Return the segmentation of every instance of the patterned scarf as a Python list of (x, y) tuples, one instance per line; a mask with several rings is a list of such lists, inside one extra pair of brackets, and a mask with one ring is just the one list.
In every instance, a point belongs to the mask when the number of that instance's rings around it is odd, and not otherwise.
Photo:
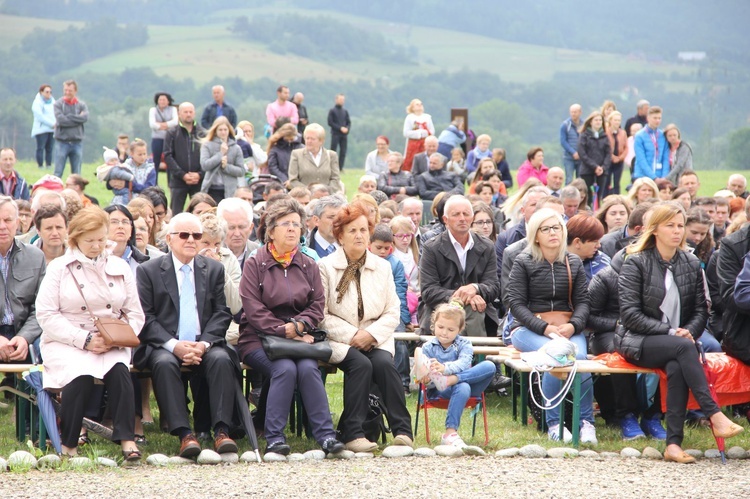
[(364, 316), (364, 310), (361, 289), (360, 278), (361, 274), (360, 270), (365, 264), (367, 252), (365, 252), (362, 257), (355, 261), (350, 260), (347, 255), (347, 260), (348, 264), (336, 288), (337, 293), (337, 298), (336, 302), (340, 304), (351, 282), (354, 281), (356, 285), (358, 304), (358, 315), (360, 322)]
[(295, 246), (295, 247), (292, 251), (281, 254), (277, 251), (273, 243), (269, 243), (268, 247), (270, 252), (272, 256), (283, 268), (287, 268), (291, 263), (293, 258), (298, 250), (299, 246)]

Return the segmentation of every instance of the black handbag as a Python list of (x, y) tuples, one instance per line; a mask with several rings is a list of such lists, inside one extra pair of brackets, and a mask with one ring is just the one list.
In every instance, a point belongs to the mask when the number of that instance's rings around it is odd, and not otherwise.
[(310, 344), (302, 341), (290, 339), (273, 335), (259, 334), (264, 351), (270, 360), (287, 359), (312, 359), (320, 361), (328, 361), (332, 355), (332, 349), (328, 341), (324, 339), (318, 340), (319, 334), (318, 334), (314, 343)]

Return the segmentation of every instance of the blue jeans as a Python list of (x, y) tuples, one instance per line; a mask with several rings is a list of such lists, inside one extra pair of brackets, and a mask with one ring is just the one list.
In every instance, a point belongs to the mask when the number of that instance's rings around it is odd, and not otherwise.
[(495, 374), (496, 368), (493, 362), (485, 360), (474, 366), (466, 370), (456, 374), (458, 380), (457, 384), (449, 387), (443, 391), (439, 391), (433, 388), (428, 391), (428, 399), (432, 399), (441, 398), (449, 400), (445, 427), (457, 429), (459, 428), (461, 416), (468, 400), (471, 397), (479, 397), (488, 386)]
[(64, 172), (66, 161), (69, 157), (71, 168), (71, 173), (76, 174), (81, 174), (82, 154), (82, 141), (57, 141), (55, 155), (55, 168), (54, 175), (61, 179)]
[(574, 173), (577, 178), (578, 176), (580, 165), (580, 160), (575, 160), (571, 157), (564, 155), (563, 158), (563, 162), (566, 176), (565, 181), (566, 185), (574, 180)]
[(43, 167), (46, 159), (46, 166), (50, 167), (52, 163), (53, 155), (52, 156), (55, 140), (51, 131), (46, 133), (41, 133), (35, 136), (36, 142), (36, 160), (39, 167)]
[(399, 375), (402, 383), (405, 388), (408, 388), (410, 384), (410, 357), (407, 342), (403, 341), (395, 341), (395, 347), (394, 364)]
[[(551, 339), (535, 333), (524, 327), (519, 327), (512, 334), (512, 345), (521, 352), (529, 352), (538, 350)], [(581, 395), (581, 420), (594, 424), (593, 407), (593, 386), (590, 374), (581, 374), (582, 380)], [(542, 392), (548, 398), (552, 397), (559, 392), (562, 386), (561, 380), (546, 372), (542, 377)], [(573, 335), (570, 339), (577, 347), (576, 359), (585, 360), (587, 356), (587, 340), (583, 334), (579, 333)], [(559, 425), (560, 406), (546, 411), (547, 426)]]
[(708, 330), (704, 330), (703, 334), (697, 339), (703, 344), (704, 349), (706, 353), (713, 352), (722, 352), (721, 344), (719, 342)]

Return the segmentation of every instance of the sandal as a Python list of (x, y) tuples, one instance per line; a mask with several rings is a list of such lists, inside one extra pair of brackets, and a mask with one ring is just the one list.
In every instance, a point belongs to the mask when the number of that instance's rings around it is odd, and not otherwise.
[(78, 446), (81, 446), (90, 444), (90, 440), (87, 432), (79, 434)]
[(144, 435), (136, 434), (134, 436), (134, 440), (137, 445), (146, 445), (147, 443), (146, 437)]
[(142, 457), (142, 453), (137, 449), (133, 449), (129, 450), (122, 450), (124, 461), (129, 462), (135, 462), (140, 461)]

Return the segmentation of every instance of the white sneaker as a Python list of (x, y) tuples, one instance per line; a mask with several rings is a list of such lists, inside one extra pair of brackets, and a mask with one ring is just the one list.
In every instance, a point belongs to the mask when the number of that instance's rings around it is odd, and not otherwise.
[(586, 444), (597, 445), (598, 441), (596, 435), (596, 431), (594, 425), (588, 421), (584, 420), (581, 427), (580, 434), (580, 442)]
[[(553, 441), (560, 441), (559, 432), (559, 424), (555, 425), (549, 427), (548, 432), (548, 438)], [(563, 442), (568, 443), (572, 442), (572, 435), (567, 428), (563, 427)]]
[(442, 445), (448, 445), (460, 448), (466, 447), (465, 443), (457, 433), (452, 433), (448, 435), (443, 434), (441, 441)]

